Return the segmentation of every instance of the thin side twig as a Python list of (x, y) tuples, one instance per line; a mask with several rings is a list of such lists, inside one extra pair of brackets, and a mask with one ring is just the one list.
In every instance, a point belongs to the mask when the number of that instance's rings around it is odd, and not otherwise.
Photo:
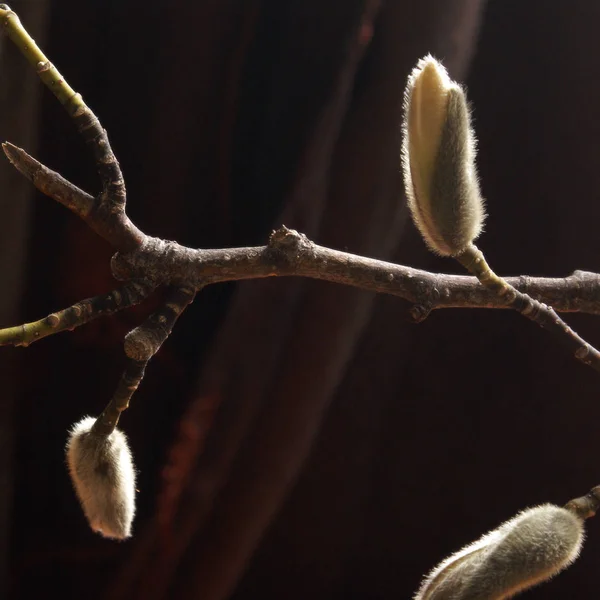
[(178, 318), (185, 309), (194, 299), (196, 291), (185, 287), (175, 287), (170, 290), (165, 303), (141, 325), (132, 330), (125, 338), (124, 349), (128, 359), (127, 365), (113, 397), (95, 423), (93, 429), (99, 433), (106, 435), (110, 434), (116, 426), (122, 412), (128, 408), (130, 400), (144, 377), (146, 365), (160, 348), (170, 334)]
[(124, 250), (131, 250), (139, 247), (146, 236), (135, 226), (127, 216), (124, 210), (113, 211), (108, 209), (106, 203), (101, 202), (31, 156), (24, 150), (8, 142), (3, 142), (2, 148), (10, 163), (40, 191), (58, 202), (70, 210), (84, 221), (90, 228), (116, 248)]
[(524, 316), (555, 335), (566, 348), (571, 351), (578, 360), (600, 372), (600, 352), (588, 343), (563, 321), (553, 309), (544, 303), (540, 302), (517, 290), (504, 279), (496, 275), (489, 266), (483, 254), (472, 242), (465, 252), (455, 258), (477, 277), (484, 287), (488, 288), (500, 298), (507, 300), (509, 306)]
[(100, 295), (83, 300), (65, 309), (52, 313), (40, 320), (0, 330), (0, 346), (10, 345), (15, 346), (26, 346), (45, 337), (67, 330), (71, 330), (102, 316), (108, 315), (142, 302), (155, 288), (149, 281), (143, 280), (133, 280), (107, 294)]

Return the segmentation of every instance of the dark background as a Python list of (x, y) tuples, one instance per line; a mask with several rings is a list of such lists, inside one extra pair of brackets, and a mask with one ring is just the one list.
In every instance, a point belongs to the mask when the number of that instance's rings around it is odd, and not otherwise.
[[(407, 302), (315, 281), (269, 280), (215, 286), (201, 292), (155, 360), (123, 420), (140, 474), (134, 538), (122, 544), (103, 540), (89, 531), (68, 479), (62, 454), (68, 427), (87, 413), (97, 414), (110, 397), (123, 368), (122, 337), (156, 306), (156, 301), (24, 349), (0, 350), (0, 597), (34, 599), (40, 592), (65, 598), (246, 600), (303, 599), (382, 600), (411, 597), (424, 574), (442, 558), (527, 506), (549, 501), (561, 504), (600, 483), (597, 457), (598, 375), (565, 354), (544, 331), (506, 311), (454, 310), (435, 312), (420, 326), (409, 323)], [(446, 0), (211, 0), (158, 2), (14, 0), (11, 4), (63, 74), (101, 118), (127, 178), (129, 215), (144, 231), (200, 248), (263, 244), (272, 228), (285, 222), (321, 244), (436, 271), (461, 272), (457, 264), (430, 255), (407, 217), (398, 165), (402, 95), (407, 74), (420, 56), (432, 51), (469, 90), (479, 141), (479, 165), (490, 218), (479, 244), (498, 273), (564, 276), (576, 269), (599, 271), (600, 95), (599, 4), (585, 0)], [(34, 319), (114, 286), (109, 267), (111, 249), (62, 207), (31, 191), (3, 159), (0, 164), (0, 327)], [(22, 146), (89, 192), (99, 190), (93, 164), (63, 110), (5, 38), (0, 43), (0, 137)], [(600, 555), (600, 525), (591, 519), (582, 558), (556, 580), (527, 594), (529, 598), (590, 598), (596, 593)], [(599, 318), (568, 314), (568, 321), (593, 344), (600, 344)]]

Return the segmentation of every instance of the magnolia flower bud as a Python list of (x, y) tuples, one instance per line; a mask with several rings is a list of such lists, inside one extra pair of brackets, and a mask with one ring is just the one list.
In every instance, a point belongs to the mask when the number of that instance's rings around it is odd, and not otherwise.
[(74, 487), (86, 517), (92, 529), (107, 538), (123, 539), (130, 536), (132, 523), (135, 511), (135, 472), (125, 434), (117, 429), (108, 435), (97, 433), (92, 428), (95, 422), (94, 417), (86, 417), (72, 427), (66, 447), (66, 454), (69, 470)]
[(567, 509), (550, 504), (545, 504), (522, 512), (496, 529), (446, 559), (429, 574), (413, 600), (501, 600), (512, 597), (519, 592), (550, 578), (571, 564), (578, 556), (584, 538), (583, 520)]
[(470, 123), (470, 117), (464, 91), (456, 82), (452, 81), (444, 67), (430, 55), (420, 60), (408, 79), (405, 95), (402, 158), (406, 193), (413, 220), (431, 250), (443, 256), (454, 256), (460, 254), (481, 232), (485, 215), (483, 201), (480, 193), (475, 164), (475, 138)]

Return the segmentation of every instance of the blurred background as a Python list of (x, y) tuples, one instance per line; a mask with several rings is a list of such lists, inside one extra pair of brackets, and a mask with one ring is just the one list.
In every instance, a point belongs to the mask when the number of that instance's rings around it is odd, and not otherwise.
[[(507, 311), (451, 310), (434, 312), (422, 325), (409, 323), (407, 303), (317, 281), (282, 279), (213, 286), (200, 293), (148, 370), (123, 420), (140, 473), (134, 538), (121, 544), (105, 540), (90, 532), (68, 480), (63, 451), (68, 428), (85, 414), (97, 414), (110, 398), (123, 368), (122, 337), (157, 306), (157, 301), (48, 339), (27, 349), (0, 349), (0, 597), (24, 600), (46, 593), (88, 599), (383, 600), (411, 597), (428, 570), (445, 556), (526, 507), (547, 501), (561, 504), (600, 483), (596, 444), (600, 411), (598, 375), (570, 357), (543, 330)], [(417, 58), (433, 52), (468, 89), (479, 140), (479, 168), (490, 217), (479, 244), (499, 273), (564, 276), (576, 269), (599, 271), (600, 96), (599, 3), (588, 0), (446, 0), (174, 0), (170, 2), (13, 0), (11, 6), (66, 78), (95, 111), (107, 129), (127, 180), (129, 216), (147, 233), (197, 247), (262, 245), (273, 228), (285, 223), (324, 245), (434, 271), (461, 272), (457, 264), (430, 255), (407, 216), (398, 159), (403, 88)], [(0, 327), (29, 321), (116, 286), (108, 269), (112, 249), (66, 210), (38, 193), (0, 158)], [(65, 113), (5, 37), (0, 38), (0, 138), (17, 144), (92, 194), (99, 190), (94, 164)], [(528, 598), (589, 598), (598, 587), (600, 524), (591, 519), (581, 560), (552, 582), (526, 594)], [(567, 314), (567, 320), (594, 345), (600, 344), (600, 318)]]

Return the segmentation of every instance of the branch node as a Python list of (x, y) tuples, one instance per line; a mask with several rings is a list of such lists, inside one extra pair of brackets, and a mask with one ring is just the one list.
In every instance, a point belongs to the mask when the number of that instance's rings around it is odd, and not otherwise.
[(596, 486), (589, 491), (587, 495), (569, 501), (565, 506), (566, 509), (572, 512), (582, 519), (587, 519), (595, 516), (596, 512), (600, 507), (600, 486)]
[(171, 332), (176, 321), (187, 305), (193, 301), (196, 291), (190, 288), (179, 287), (172, 289), (165, 304), (142, 324), (127, 334), (124, 341), (124, 350), (127, 357), (135, 361), (141, 361), (148, 362), (160, 348)]
[(55, 313), (51, 313), (53, 314), (48, 315), (45, 320), (48, 327), (55, 329), (60, 323), (60, 316)]
[(409, 311), (410, 318), (413, 323), (417, 324), (423, 322), (430, 314), (432, 309), (431, 305), (421, 304), (414, 304)]
[(280, 250), (286, 253), (296, 249), (310, 248), (312, 244), (305, 235), (300, 233), (294, 229), (290, 229), (285, 226), (281, 226), (280, 228), (272, 232), (269, 238), (269, 247)]
[(166, 337), (160, 328), (155, 329), (151, 329), (147, 327), (140, 326), (128, 333), (124, 341), (124, 350), (127, 357), (133, 360), (140, 361), (147, 361), (155, 354)]
[(53, 68), (53, 66), (51, 62), (47, 60), (48, 61), (39, 61), (36, 66), (36, 71), (39, 75), (40, 74), (49, 70)]

